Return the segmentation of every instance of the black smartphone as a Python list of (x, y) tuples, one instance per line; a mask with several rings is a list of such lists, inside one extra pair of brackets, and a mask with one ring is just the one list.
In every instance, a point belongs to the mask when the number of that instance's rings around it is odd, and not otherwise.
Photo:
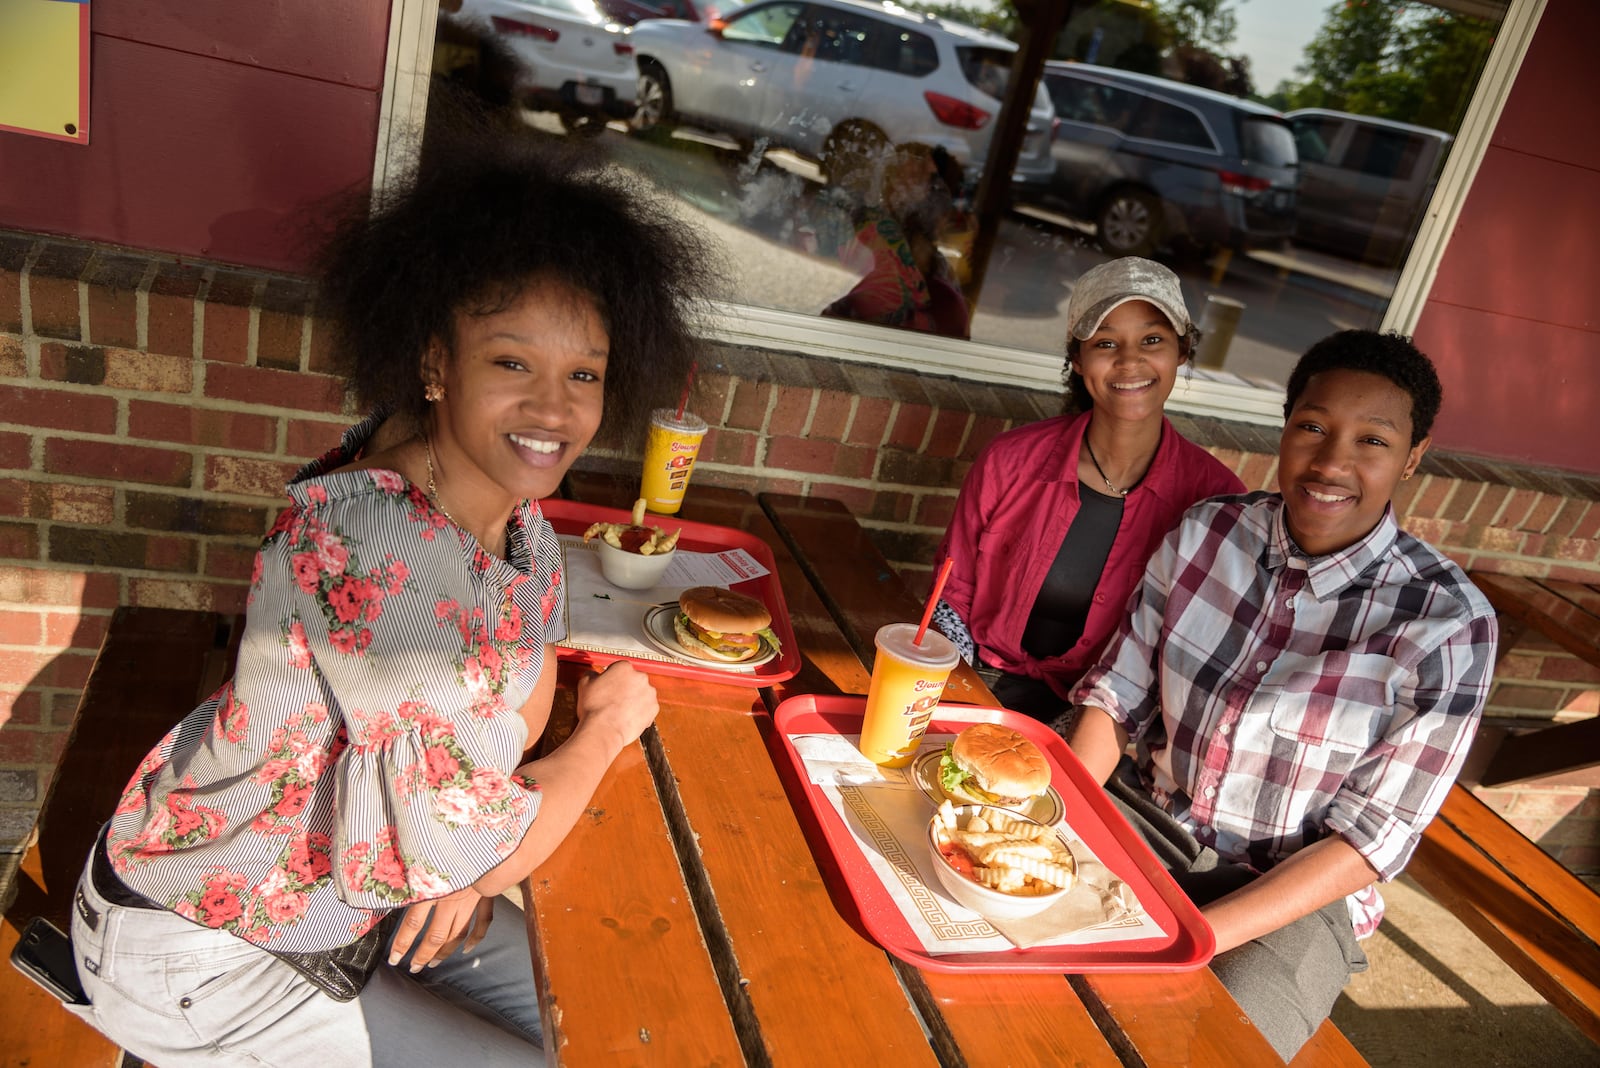
[(28, 923), (11, 955), (12, 964), (61, 1001), (71, 1005), (90, 1005), (79, 980), (73, 947), (69, 937), (43, 917), (36, 917)]

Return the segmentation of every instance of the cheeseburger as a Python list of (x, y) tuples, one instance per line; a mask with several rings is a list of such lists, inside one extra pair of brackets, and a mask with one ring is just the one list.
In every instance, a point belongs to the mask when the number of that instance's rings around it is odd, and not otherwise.
[(946, 747), (938, 768), (940, 788), (957, 804), (985, 804), (1013, 807), (1022, 805), (1045, 792), (1050, 782), (1050, 767), (1038, 747), (1017, 731), (996, 724), (980, 723), (963, 730)]
[(780, 645), (770, 629), (771, 615), (761, 601), (720, 587), (700, 586), (687, 589), (680, 594), (679, 610), (673, 622), (677, 642), (694, 657), (727, 662), (738, 662), (754, 658), (759, 651), (764, 637), (776, 652)]

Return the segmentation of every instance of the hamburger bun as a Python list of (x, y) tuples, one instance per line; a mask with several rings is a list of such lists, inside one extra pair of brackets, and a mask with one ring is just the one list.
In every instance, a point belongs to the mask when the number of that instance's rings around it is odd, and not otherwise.
[(762, 637), (770, 634), (771, 614), (760, 600), (719, 587), (701, 586), (684, 590), (679, 599), (679, 611), (674, 617), (674, 634), (679, 644), (691, 655), (699, 658), (734, 663), (754, 658), (760, 650)]
[(947, 747), (939, 766), (940, 788), (957, 804), (1020, 805), (1044, 793), (1050, 785), (1050, 766), (1039, 748), (1018, 731), (996, 724), (980, 723), (963, 730)]
[(770, 612), (760, 600), (724, 588), (711, 586), (698, 586), (684, 590), (679, 597), (680, 610), (693, 622), (704, 629), (726, 633), (753, 633), (769, 626), (771, 622)]

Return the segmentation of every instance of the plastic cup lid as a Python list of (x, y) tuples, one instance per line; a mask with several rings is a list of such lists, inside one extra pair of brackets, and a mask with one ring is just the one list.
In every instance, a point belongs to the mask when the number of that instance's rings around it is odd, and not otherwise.
[(914, 644), (918, 625), (907, 623), (887, 624), (878, 630), (875, 640), (878, 647), (887, 651), (902, 661), (934, 669), (952, 669), (961, 656), (953, 642), (931, 627), (924, 635), (920, 646)]

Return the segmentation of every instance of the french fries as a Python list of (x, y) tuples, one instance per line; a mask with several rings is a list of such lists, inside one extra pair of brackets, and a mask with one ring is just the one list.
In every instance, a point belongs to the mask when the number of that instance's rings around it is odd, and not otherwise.
[(631, 524), (596, 522), (585, 531), (583, 538), (586, 542), (599, 536), (612, 547), (647, 556), (667, 553), (675, 550), (682, 529), (668, 533), (661, 528), (643, 523), (646, 501), (641, 497), (634, 503)]
[(985, 807), (969, 818), (965, 827), (957, 827), (958, 818), (952, 803), (947, 800), (940, 805), (935, 833), (938, 846), (954, 845), (972, 861), (973, 869), (970, 878), (982, 885), (1000, 892), (1020, 896), (1039, 896), (1070, 888), (1076, 877), (1075, 861), (1053, 829), (1021, 820), (1003, 810)]

